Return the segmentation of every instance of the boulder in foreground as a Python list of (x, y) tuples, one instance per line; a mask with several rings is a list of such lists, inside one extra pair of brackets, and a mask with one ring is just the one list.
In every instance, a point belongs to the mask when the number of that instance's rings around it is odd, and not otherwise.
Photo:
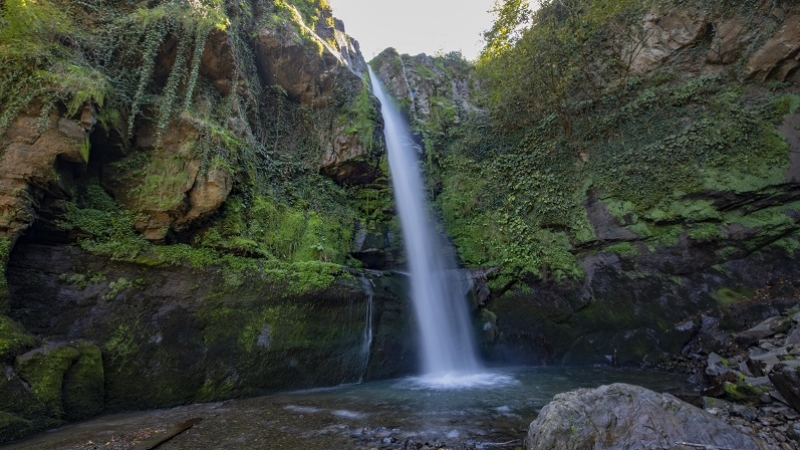
[(683, 402), (669, 394), (659, 394), (641, 387), (624, 384), (613, 384), (593, 389), (580, 389), (557, 395), (552, 401), (540, 411), (540, 415), (530, 426), (525, 445), (526, 450), (553, 449), (591, 449), (595, 450), (614, 449), (672, 449), (693, 448), (679, 443), (709, 446), (713, 447), (762, 450), (767, 448), (764, 444), (739, 432), (723, 421), (700, 409)]

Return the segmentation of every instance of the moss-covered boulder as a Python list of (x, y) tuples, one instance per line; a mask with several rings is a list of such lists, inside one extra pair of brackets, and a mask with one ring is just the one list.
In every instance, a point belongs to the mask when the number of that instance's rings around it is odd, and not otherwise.
[(52, 344), (16, 357), (15, 370), (29, 386), (33, 396), (47, 408), (47, 414), (54, 419), (66, 419), (75, 420), (90, 417), (104, 410), (104, 379), (102, 359), (99, 348), (91, 343), (82, 342), (66, 344)]
[(87, 342), (51, 344), (18, 356), (14, 365), (0, 364), (1, 375), (0, 380), (0, 442), (16, 439), (70, 420), (78, 420), (93, 416), (103, 411), (105, 393), (102, 361), (99, 347)]
[(0, 315), (0, 362), (5, 362), (12, 361), (18, 355), (36, 346), (36, 338), (25, 331), (24, 327), (6, 316)]
[(85, 419), (101, 413), (105, 408), (105, 380), (102, 353), (100, 348), (91, 343), (81, 342), (73, 345), (80, 354), (76, 362), (70, 366), (63, 376), (62, 392), (63, 418), (68, 421)]

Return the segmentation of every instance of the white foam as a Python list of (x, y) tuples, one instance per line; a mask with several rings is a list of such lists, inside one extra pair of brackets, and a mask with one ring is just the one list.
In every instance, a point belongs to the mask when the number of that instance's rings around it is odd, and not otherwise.
[(308, 407), (293, 405), (288, 405), (284, 407), (284, 409), (300, 413), (315, 413), (320, 411), (320, 409), (312, 407)]
[(335, 411), (331, 411), (331, 413), (339, 417), (347, 418), (352, 419), (356, 419), (361, 418), (365, 416), (365, 414), (357, 412), (346, 410), (333, 410)]
[(446, 373), (438, 373), (409, 378), (398, 383), (397, 387), (412, 389), (446, 390), (477, 389), (493, 388), (519, 384), (517, 380), (510, 376), (496, 373), (469, 373), (450, 372)]

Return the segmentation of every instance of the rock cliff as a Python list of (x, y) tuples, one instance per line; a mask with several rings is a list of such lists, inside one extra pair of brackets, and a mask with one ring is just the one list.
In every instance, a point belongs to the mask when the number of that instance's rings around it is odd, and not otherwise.
[[(399, 55), (389, 48), (371, 62), (380, 78), (400, 98), (420, 135), (433, 195), (444, 223), (466, 267), (496, 269), (487, 276), (490, 293), (479, 299), (487, 357), (538, 364), (592, 364), (653, 365), (663, 358), (693, 352), (699, 339), (707, 350), (728, 344), (731, 329), (754, 323), (797, 299), (798, 199), (795, 153), (798, 148), (798, 44), (794, 30), (800, 10), (793, 2), (751, 2), (734, 7), (717, 2), (622, 3), (611, 13), (598, 2), (549, 3), (535, 20), (555, 22), (528, 30), (505, 59), (483, 56), (476, 68), (452, 55), (437, 57)], [(560, 20), (584, 20), (584, 34), (559, 34)], [(539, 63), (549, 67), (551, 57), (554, 81), (528, 78)], [(548, 45), (561, 39), (573, 46)]]
[[(0, 59), (3, 63), (0, 122), (0, 251), (3, 266), (0, 306), (0, 442), (109, 410), (159, 407), (269, 392), (280, 389), (329, 385), (406, 372), (413, 364), (403, 299), (404, 279), (359, 269), (363, 266), (383, 268), (398, 252), (383, 155), (382, 128), (358, 43), (346, 34), (325, 1), (239, 1), (75, 2), (47, 0), (35, 2), (4, 2), (0, 7)], [(376, 328), (371, 352), (363, 351), (365, 328)], [(366, 315), (368, 302), (374, 302), (374, 315)]]

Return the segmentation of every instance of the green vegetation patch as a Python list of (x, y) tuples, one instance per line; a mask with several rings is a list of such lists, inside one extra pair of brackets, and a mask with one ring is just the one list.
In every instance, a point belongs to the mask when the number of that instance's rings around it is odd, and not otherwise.
[(36, 346), (36, 338), (25, 331), (24, 327), (6, 316), (0, 315), (0, 361), (7, 361), (12, 359), (16, 356)]
[(717, 303), (722, 306), (730, 306), (745, 300), (752, 296), (753, 292), (749, 290), (746, 290), (739, 292), (730, 288), (720, 288), (717, 292), (712, 294), (712, 296)]

